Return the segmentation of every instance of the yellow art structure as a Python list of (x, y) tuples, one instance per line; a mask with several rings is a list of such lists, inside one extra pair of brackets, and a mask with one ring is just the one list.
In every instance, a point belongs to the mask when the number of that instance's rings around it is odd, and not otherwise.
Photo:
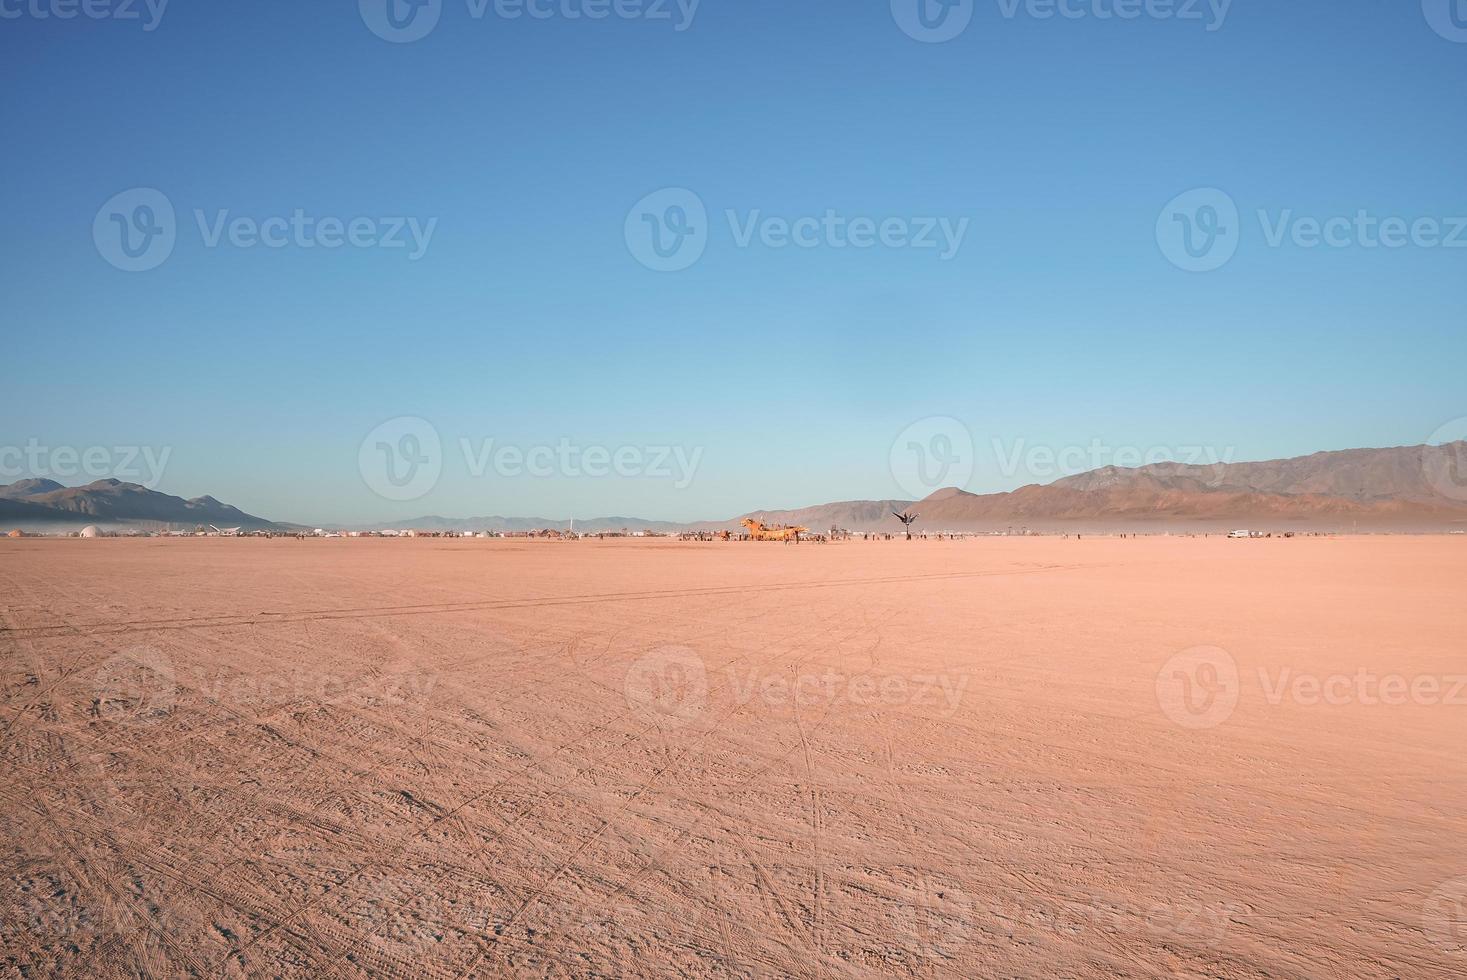
[(739, 523), (747, 529), (751, 539), (759, 541), (798, 541), (801, 534), (808, 533), (808, 528), (801, 526), (785, 526), (771, 527), (751, 518), (745, 518)]

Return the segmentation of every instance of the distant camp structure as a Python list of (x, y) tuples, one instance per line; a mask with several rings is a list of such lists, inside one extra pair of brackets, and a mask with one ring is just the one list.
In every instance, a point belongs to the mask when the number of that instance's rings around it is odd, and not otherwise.
[(96, 525), (86, 525), (79, 533), (79, 537), (84, 538), (98, 538), (101, 534), (100, 528)]
[(770, 526), (751, 518), (745, 518), (739, 523), (746, 528), (751, 539), (758, 541), (791, 541), (798, 542), (801, 534), (808, 533), (809, 529), (802, 526)]

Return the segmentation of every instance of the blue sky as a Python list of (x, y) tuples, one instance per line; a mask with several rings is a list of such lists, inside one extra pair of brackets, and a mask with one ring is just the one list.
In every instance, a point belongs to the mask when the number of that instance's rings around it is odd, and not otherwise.
[[(967, 28), (941, 44), (910, 37), (908, 0), (860, 5), (704, 0), (694, 10), (626, 1), (602, 20), (581, 16), (588, 0), (540, 0), (540, 18), (444, 0), (432, 31), (406, 44), (379, 38), (357, 3), (168, 3), (160, 15), (56, 18), (66, 0), (0, 0), (6, 152), (1, 447), (24, 447), (64, 484), (91, 479), (54, 451), (97, 449), (125, 479), (128, 446), (167, 454), (156, 487), (185, 496), (209, 493), (271, 519), (367, 521), (425, 514), (701, 518), (836, 499), (914, 495), (912, 474), (892, 461), (912, 442), (966, 435), (973, 447), (948, 475), (981, 493), (1054, 478), (1037, 446), (1087, 465), (1125, 453), (1258, 459), (1353, 446), (1419, 444), (1467, 412), (1465, 303), (1467, 190), (1462, 180), (1467, 37), (1435, 2), (1340, 5), (1316, 0), (1151, 5), (1133, 19), (1105, 16), (1127, 0), (1068, 0), (1069, 16), (1044, 17), (1044, 0), (972, 0)], [(1168, 201), (1207, 187), (1238, 208), (1228, 260), (1205, 272), (1179, 268)], [(669, 219), (660, 190), (690, 191), (703, 209), (696, 262), (674, 272), (647, 268), (636, 228)], [(119, 269), (116, 232), (138, 217), (136, 188), (157, 190), (174, 210), (172, 251), (146, 272)], [(439, 443), (426, 478), (401, 493), (371, 473), (383, 422), (390, 453), (423, 447), (400, 441), (402, 416), (426, 420)], [(508, 462), (475, 467), (488, 439), (498, 448), (626, 451), (624, 475), (593, 476), (558, 461), (538, 477)], [(827, 215), (891, 226), (891, 243), (859, 248), (819, 230), (806, 248), (780, 242), (777, 224)], [(305, 247), (309, 234), (258, 245), (248, 228), (299, 213), (311, 223), (363, 219), (359, 245)], [(1419, 225), (1405, 246), (1371, 248), (1355, 217)], [(965, 230), (954, 254), (913, 244), (938, 223)], [(1338, 246), (1312, 246), (1307, 219), (1337, 219)], [(433, 231), (419, 250), (401, 218)], [(248, 223), (211, 241), (221, 219)]]

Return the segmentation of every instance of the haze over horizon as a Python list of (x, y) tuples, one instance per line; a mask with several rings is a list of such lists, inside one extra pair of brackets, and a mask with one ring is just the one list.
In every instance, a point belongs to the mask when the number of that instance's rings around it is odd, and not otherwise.
[[(1467, 207), (1458, 172), (1467, 137), (1446, 97), (1461, 85), (1467, 52), (1410, 2), (1346, 14), (1330, 3), (1201, 5), (1202, 19), (1034, 16), (1029, 5), (972, 4), (972, 23), (945, 43), (922, 43), (884, 3), (854, 13), (707, 1), (653, 17), (505, 17), (449, 2), (421, 40), (385, 41), (353, 3), (332, 8), (167, 6), (155, 23), (23, 15), (0, 22), (0, 52), (14, 75), (41, 80), (0, 110), (13, 146), (7, 185), (6, 384), (0, 392), (0, 448), (44, 447), (48, 470), (0, 473), (0, 483), (38, 475), (76, 486), (100, 475), (145, 482), (151, 450), (162, 492), (207, 495), (279, 521), (364, 523), (425, 515), (630, 516), (686, 521), (836, 500), (920, 497), (893, 452), (949, 448), (957, 419), (973, 448), (937, 481), (985, 494), (1153, 453), (1259, 461), (1340, 449), (1410, 445), (1463, 436), (1462, 248), (1446, 243)], [(1170, 201), (1212, 187), (1238, 208), (1236, 251), (1200, 272), (1168, 246)], [(154, 189), (176, 214), (170, 252), (143, 272), (106, 244), (112, 221), (140, 219), (138, 189)], [(663, 191), (684, 188), (705, 211), (689, 266), (660, 272), (638, 229), (688, 201)], [(322, 246), (323, 222), (360, 219), (403, 247)], [(1371, 247), (1388, 220), (1439, 222), (1440, 240)], [(426, 419), (440, 443), (432, 486), (411, 497), (423, 434), (402, 418)], [(105, 450), (103, 472), (58, 472), (56, 451)], [(550, 476), (492, 455), (504, 448), (551, 451)], [(895, 223), (892, 244), (852, 245), (852, 222)], [(363, 473), (378, 452), (396, 453), (405, 489)], [(1337, 223), (1345, 245), (1312, 244), (1307, 220)], [(586, 450), (605, 451), (611, 475), (587, 476)], [(1204, 228), (1209, 198), (1183, 216)], [(802, 218), (813, 247), (787, 241)], [(614, 459), (625, 449), (639, 455), (620, 477)], [(557, 453), (563, 442), (578, 451), (575, 473)], [(647, 472), (664, 448), (667, 476)]]

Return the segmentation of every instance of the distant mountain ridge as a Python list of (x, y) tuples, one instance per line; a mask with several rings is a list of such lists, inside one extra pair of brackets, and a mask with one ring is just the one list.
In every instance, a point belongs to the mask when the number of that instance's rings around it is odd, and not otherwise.
[(1132, 469), (1109, 466), (1040, 485), (1028, 485), (1009, 492), (979, 495), (955, 488), (943, 488), (921, 501), (844, 502), (794, 510), (758, 512), (761, 520), (803, 524), (819, 531), (834, 523), (853, 530), (890, 529), (895, 526), (889, 510), (912, 509), (919, 514), (918, 526), (934, 530), (992, 530), (1023, 522), (1034, 528), (1074, 527), (1083, 524), (1216, 524), (1244, 522), (1279, 525), (1424, 529), (1467, 526), (1467, 440), (1445, 445), (1335, 451), (1273, 461), (1207, 464), (1160, 463)]
[[(1111, 466), (1002, 493), (976, 494), (949, 486), (921, 500), (849, 500), (784, 510), (757, 510), (725, 520), (684, 523), (625, 517), (577, 518), (574, 528), (589, 533), (626, 530), (677, 531), (735, 528), (744, 516), (773, 524), (799, 524), (821, 533), (835, 526), (855, 531), (894, 530), (893, 511), (915, 510), (919, 529), (965, 531), (999, 530), (1016, 525), (1044, 529), (1120, 526), (1235, 526), (1431, 530), (1467, 528), (1467, 440), (1444, 445), (1344, 450), (1271, 461), (1205, 464), (1159, 463), (1132, 469)], [(71, 489), (47, 479), (26, 479), (0, 488), (0, 523), (11, 526), (99, 524), (295, 528), (254, 516), (208, 496), (186, 500), (111, 478)], [(514, 531), (570, 528), (572, 521), (494, 516), (463, 518), (427, 516), (358, 526), (359, 530)]]
[(1177, 489), (1199, 489), (1294, 495), (1315, 494), (1359, 501), (1397, 500), (1430, 503), (1454, 499), (1458, 503), (1467, 503), (1467, 472), (1453, 472), (1453, 466), (1467, 464), (1467, 441), (1436, 447), (1424, 446), (1336, 451), (1262, 462), (1220, 463), (1204, 465), (1160, 463), (1129, 470), (1105, 467), (1059, 480), (1050, 485), (1081, 490), (1099, 489), (1118, 480), (1149, 476), (1159, 485)]
[(188, 500), (115, 479), (102, 479), (82, 487), (68, 488), (50, 480), (28, 479), (0, 488), (0, 520), (9, 522), (69, 524), (153, 524), (187, 526), (214, 524), (223, 527), (261, 528), (275, 526), (269, 521), (246, 513), (208, 495)]

